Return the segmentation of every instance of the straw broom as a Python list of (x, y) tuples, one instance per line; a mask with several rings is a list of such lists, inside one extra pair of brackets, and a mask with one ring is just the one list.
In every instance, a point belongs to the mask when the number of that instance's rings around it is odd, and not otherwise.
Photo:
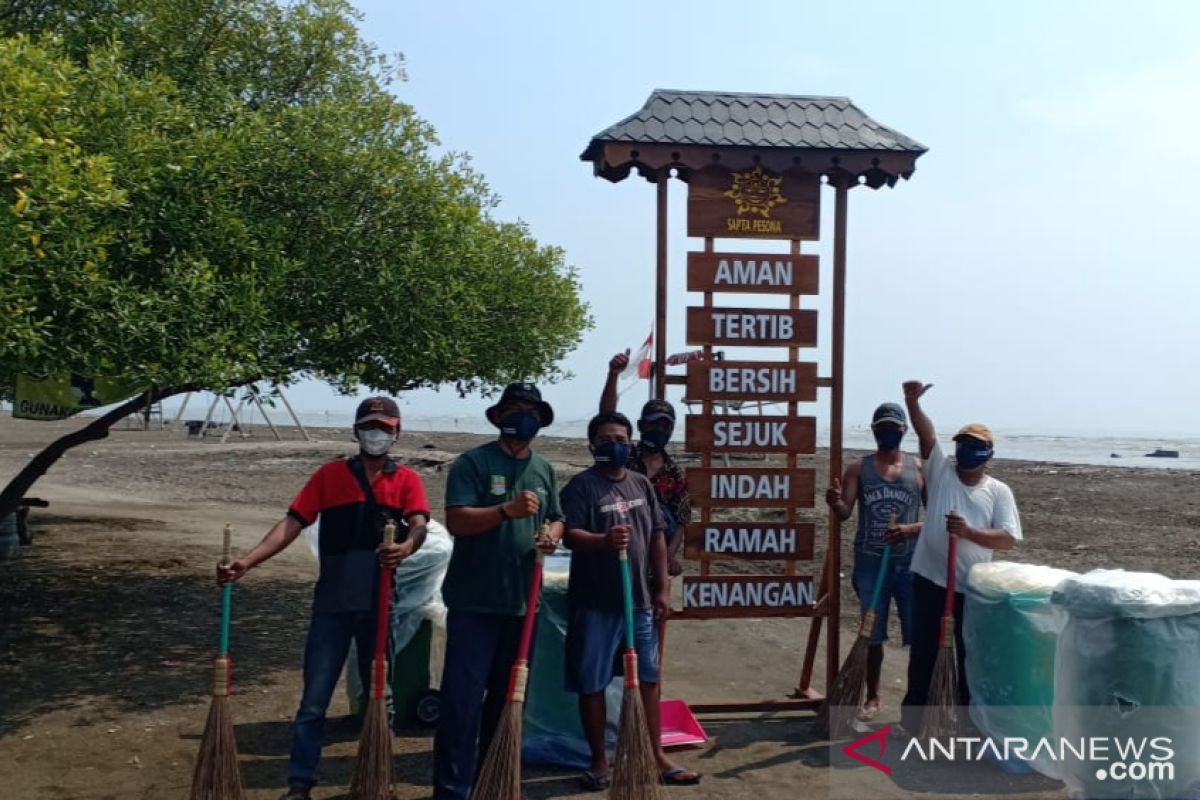
[[(392, 571), (381, 566), (380, 572), (373, 668), (372, 694), (369, 700), (348, 793), (349, 800), (392, 800), (392, 736), (387, 716), (386, 693), (388, 622), (392, 589)], [(395, 542), (396, 524), (389, 520), (384, 529), (383, 544), (388, 547)]]
[[(529, 668), (528, 662), (541, 587), (545, 553), (539, 548), (536, 558), (516, 661), (511, 669), (510, 680), (505, 707), (472, 791), (471, 800), (520, 800), (522, 725)], [(547, 527), (544, 523), (538, 536), (539, 544), (545, 540)]]
[[(229, 699), (231, 691), (231, 662), (229, 656), (229, 638), (232, 582), (227, 582), (222, 589), (222, 611), (219, 653), (213, 664), (212, 699), (201, 741), (200, 750), (194, 770), (189, 800), (243, 800), (243, 787), (240, 774)], [(223, 534), (223, 550), (222, 565), (230, 564), (231, 548), (231, 525), (225, 524)]]
[(639, 685), (634, 635), (632, 586), (627, 549), (621, 549), (620, 556), (626, 635), (626, 651), (624, 655), (625, 683), (609, 797), (613, 800), (660, 800), (661, 794), (659, 773), (655, 754), (656, 744), (649, 729)]
[[(868, 609), (863, 615), (855, 642), (831, 685), (826, 702), (822, 706), (817, 718), (818, 724), (830, 738), (836, 738), (848, 732), (850, 727), (848, 715), (834, 713), (835, 709), (842, 708), (858, 709), (862, 701), (869, 656), (870, 640), (877, 621), (877, 612), (890, 559), (891, 546), (886, 544)], [(895, 514), (891, 522), (895, 525)]]
[[(955, 735), (958, 730), (958, 679), (955, 628), (955, 593), (957, 537), (948, 535), (948, 561), (944, 613), (941, 621), (940, 644), (928, 692), (921, 734), (926, 739)], [(952, 509), (950, 515), (957, 515), (956, 511)]]

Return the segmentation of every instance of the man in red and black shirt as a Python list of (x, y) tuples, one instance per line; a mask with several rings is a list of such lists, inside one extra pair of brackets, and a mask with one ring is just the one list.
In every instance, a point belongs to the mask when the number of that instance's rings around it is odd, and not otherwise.
[[(362, 401), (357, 410), (354, 432), (360, 447), (359, 455), (323, 465), (313, 474), (282, 518), (246, 556), (218, 569), (218, 583), (239, 579), (249, 570), (282, 551), (308, 526), (320, 519), (319, 538), (320, 574), (314, 592), (311, 620), (304, 655), (304, 692), (295, 722), (289, 772), (289, 789), (284, 800), (308, 800), (316, 775), (323, 738), (326, 711), (349, 652), (352, 639), (356, 644), (362, 685), (369, 686), (370, 665), (373, 657), (379, 565), (391, 570), (418, 549), (424, 540), (429, 512), (422, 481), (413, 470), (398, 465), (387, 455), (399, 432), (399, 409), (391, 398), (375, 397)], [(388, 520), (395, 522), (401, 534), (399, 542), (388, 547), (382, 546), (382, 531)]]

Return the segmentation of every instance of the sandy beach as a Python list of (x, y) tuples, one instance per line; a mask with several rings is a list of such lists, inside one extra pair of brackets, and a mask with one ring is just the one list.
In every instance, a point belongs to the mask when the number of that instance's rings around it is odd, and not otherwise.
[[(53, 467), (31, 493), (51, 503), (31, 516), (36, 544), (0, 567), (0, 780), (6, 800), (163, 800), (185, 796), (207, 705), (209, 665), (215, 642), (217, 595), (210, 578), (223, 523), (234, 523), (236, 548), (250, 548), (284, 509), (315, 466), (355, 449), (346, 430), (316, 430), (317, 441), (275, 441), (264, 428), (246, 440), (186, 439), (181, 431), (114, 430), (109, 439), (78, 448)], [(1200, 472), (997, 460), (992, 474), (1013, 486), (1027, 536), (1010, 558), (1081, 571), (1101, 567), (1154, 571), (1178, 578), (1200, 578)], [(828, 745), (815, 737), (806, 714), (708, 716), (709, 745), (680, 753), (680, 761), (706, 774), (700, 791), (671, 790), (671, 797), (784, 798), (831, 792), (836, 796), (905, 797), (914, 792), (944, 798), (972, 796), (983, 770), (1013, 798), (1065, 798), (1061, 785), (1038, 776), (1006, 776), (988, 765), (955, 765), (900, 783), (866, 767), (831, 769)], [(276, 798), (285, 784), (290, 719), (298, 701), (302, 647), (316, 561), (299, 543), (237, 585), (233, 641), (238, 742), (249, 800)], [(809, 622), (803, 619), (676, 623), (671, 629), (665, 674), (668, 695), (697, 702), (782, 699), (796, 686)], [(421, 473), (439, 519), (447, 465), (457, 453), (486, 439), (470, 434), (404, 433), (394, 454)], [(325, 780), (313, 795), (321, 800), (344, 796), (356, 739), (340, 689), (335, 698), (322, 770)], [(49, 439), (79, 423), (24, 423), (0, 418), (0, 474), (8, 478)], [(399, 797), (429, 797), (431, 737), (423, 730), (396, 738)], [(536, 443), (563, 480), (590, 462), (582, 440), (543, 436)], [(907, 656), (897, 645), (888, 644), (881, 723), (896, 719)], [(572, 798), (578, 790), (571, 772), (534, 771), (527, 790), (530, 798)], [(850, 524), (843, 549), (842, 653), (852, 641), (858, 616), (848, 581)], [(828, 478), (826, 455), (817, 455), (819, 497)], [(819, 573), (823, 536), (819, 536), (817, 558), (806, 572)]]

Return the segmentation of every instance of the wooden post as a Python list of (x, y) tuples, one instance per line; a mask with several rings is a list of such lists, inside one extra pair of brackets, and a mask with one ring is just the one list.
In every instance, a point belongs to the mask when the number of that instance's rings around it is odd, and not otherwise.
[(147, 390), (145, 394), (147, 399), (145, 407), (143, 411), (143, 431), (150, 431), (150, 423), (153, 404), (152, 399), (152, 390)]
[(671, 172), (669, 167), (659, 173), (657, 184), (657, 238), (656, 271), (657, 275), (656, 296), (654, 386), (654, 396), (659, 399), (665, 399), (666, 379), (666, 348), (668, 273), (668, 243), (667, 234), (668, 188)]
[[(840, 174), (835, 183), (835, 218), (834, 223), (832, 321), (833, 335), (831, 369), (832, 383), (830, 417), (830, 479), (840, 479), (842, 472), (844, 373), (844, 341), (848, 195), (850, 176)], [(827, 634), (826, 666), (827, 670), (826, 689), (831, 686), (840, 666), (839, 650), (840, 622), (840, 579), (841, 519), (830, 509), (828, 545), (830, 549), (828, 603), (829, 627)]]
[(277, 441), (282, 441), (282, 437), (269, 417), (265, 409), (257, 392), (254, 392), (252, 396), (254, 402), (269, 428)]
[(206, 414), (201, 431), (201, 437), (206, 437), (209, 425), (213, 417), (215, 411), (221, 400), (221, 394), (217, 392)]
[(229, 425), (224, 432), (221, 439), (222, 444), (226, 442), (235, 425), (237, 426), (239, 432), (240, 438), (247, 438), (248, 434), (239, 419), (239, 413), (245, 402), (245, 395), (240, 399), (236, 410), (229, 401), (228, 397), (222, 395), (226, 405), (231, 414), (231, 420)]
[(180, 407), (172, 421), (172, 426), (178, 423), (182, 417), (192, 395), (192, 392), (187, 392), (184, 397)]
[(276, 385), (276, 391), (280, 399), (289, 413), (293, 421), (304, 437), (305, 441), (312, 441), (311, 437), (290, 405), (283, 391), (282, 387)]
[[(702, 404), (702, 413), (706, 418), (714, 414), (716, 404), (707, 395)], [(700, 563), (700, 576), (707, 576), (711, 574), (711, 566), (709, 558), (703, 558)], [(712, 521), (710, 505), (706, 503), (701, 510), (701, 522), (706, 524)], [(702, 468), (712, 468), (713, 464), (711, 452), (705, 452), (700, 455)], [(714, 252), (715, 241), (713, 237), (704, 237), (704, 253), (710, 253)], [(703, 362), (711, 362), (713, 358), (713, 347), (709, 345), (703, 345)], [(703, 295), (705, 308), (712, 308), (714, 292), (706, 291)], [(724, 467), (730, 467), (729, 454), (724, 455)]]

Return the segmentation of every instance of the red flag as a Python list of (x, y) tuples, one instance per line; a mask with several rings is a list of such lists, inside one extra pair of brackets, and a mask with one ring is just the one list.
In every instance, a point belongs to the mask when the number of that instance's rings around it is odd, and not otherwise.
[(653, 347), (654, 335), (652, 328), (650, 333), (638, 351), (631, 358), (628, 365), (622, 374), (622, 378), (631, 377), (635, 374), (640, 379), (650, 378), (651, 370), (651, 360), (650, 355)]

